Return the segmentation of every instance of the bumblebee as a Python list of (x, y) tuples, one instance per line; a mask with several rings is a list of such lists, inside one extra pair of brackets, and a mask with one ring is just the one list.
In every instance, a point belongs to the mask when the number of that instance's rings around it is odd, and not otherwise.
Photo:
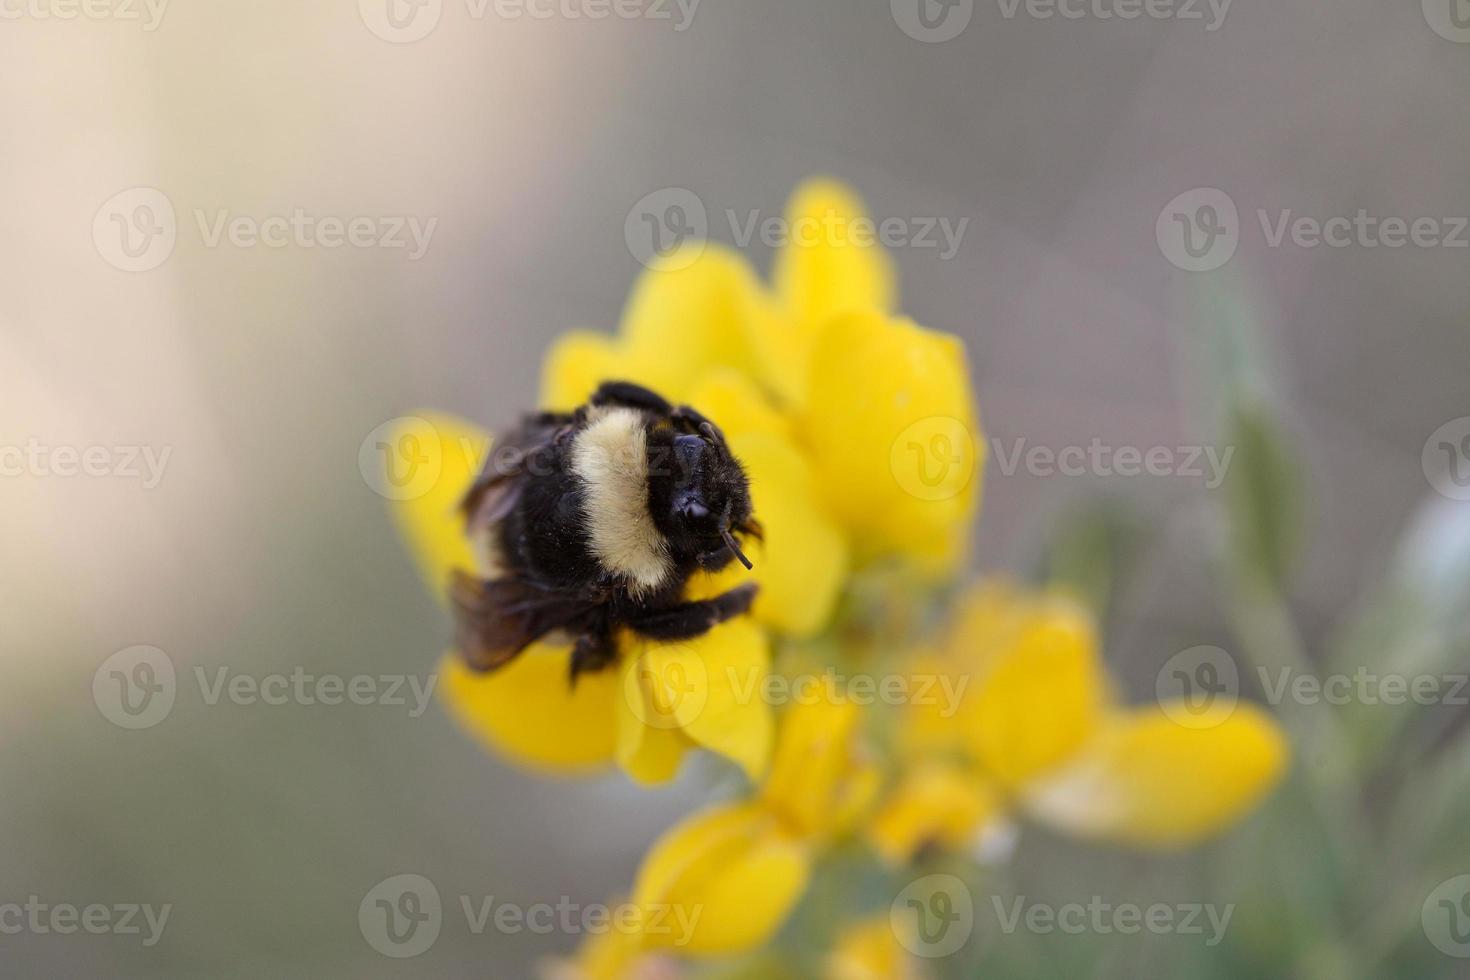
[(608, 381), (573, 413), (533, 413), (501, 440), (461, 503), (461, 510), (485, 577), (457, 571), (450, 586), (458, 650), (471, 669), (487, 672), (505, 665), (537, 639), (556, 637), (572, 643), (570, 675), (603, 669), (615, 659), (614, 635), (621, 627), (655, 640), (690, 639), (749, 609), (757, 590), (750, 582), (708, 599), (689, 601), (684, 596), (686, 583), (697, 570), (718, 571), (734, 560), (753, 567), (741, 548), (740, 537), (760, 537), (745, 471), (716, 425), (690, 406), (675, 406), (651, 390), (628, 382)]

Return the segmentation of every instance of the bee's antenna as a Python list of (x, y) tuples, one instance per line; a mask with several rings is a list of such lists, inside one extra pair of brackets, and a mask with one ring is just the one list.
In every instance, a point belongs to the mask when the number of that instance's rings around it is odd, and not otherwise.
[(753, 569), (753, 565), (740, 548), (738, 543), (733, 535), (728, 528), (721, 528), (721, 534), (725, 543), (729, 549), (734, 555), (744, 566), (748, 570)]
[(721, 517), (721, 528), (720, 533), (725, 543), (734, 556), (738, 558), (747, 570), (753, 570), (753, 565), (740, 548), (737, 541), (729, 529), (729, 521), (733, 502), (727, 502)]

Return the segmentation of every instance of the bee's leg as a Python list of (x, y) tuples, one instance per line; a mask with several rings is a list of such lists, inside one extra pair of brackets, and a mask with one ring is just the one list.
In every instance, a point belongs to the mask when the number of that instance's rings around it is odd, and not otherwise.
[(689, 639), (702, 635), (716, 625), (748, 611), (758, 589), (755, 583), (746, 583), (710, 599), (689, 602), (648, 612), (630, 619), (628, 626), (641, 635), (655, 640), (674, 640)]
[(590, 404), (621, 406), (643, 410), (667, 418), (673, 410), (669, 402), (656, 393), (644, 387), (629, 382), (617, 381), (604, 381), (591, 397)]
[(585, 672), (597, 672), (607, 667), (615, 658), (615, 648), (610, 634), (603, 630), (594, 630), (580, 635), (575, 642), (571, 653), (569, 682), (575, 686), (578, 675)]

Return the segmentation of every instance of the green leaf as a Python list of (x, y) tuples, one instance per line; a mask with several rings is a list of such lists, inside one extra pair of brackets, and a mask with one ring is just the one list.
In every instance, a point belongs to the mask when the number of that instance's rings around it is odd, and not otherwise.
[(1263, 327), (1262, 301), (1244, 275), (1226, 273), (1201, 279), (1188, 296), (1181, 315), (1184, 365), (1181, 394), (1203, 436), (1223, 444), (1222, 455), (1230, 453), (1224, 487), (1228, 552), (1238, 571), (1246, 574), (1255, 585), (1279, 591), (1289, 575), (1300, 544), (1303, 513), (1302, 482), (1290, 445), (1279, 419), (1277, 370), (1283, 361), (1272, 348), (1269, 331)]
[(1041, 580), (1071, 592), (1087, 603), (1102, 621), (1106, 623), (1116, 597), (1133, 571), (1147, 543), (1148, 531), (1136, 513), (1121, 502), (1107, 499), (1095, 499), (1085, 503), (1063, 516), (1055, 525), (1042, 560)]
[(1227, 429), (1230, 446), (1235, 450), (1223, 486), (1229, 523), (1230, 549), (1238, 568), (1279, 592), (1283, 590), (1301, 545), (1303, 514), (1300, 477), (1281, 430), (1261, 406), (1236, 405), (1231, 412)]
[(1182, 345), (1181, 396), (1192, 412), (1196, 429), (1220, 438), (1228, 429), (1232, 417), (1242, 406), (1271, 405), (1280, 386), (1275, 374), (1282, 360), (1270, 344), (1262, 322), (1261, 303), (1243, 276), (1203, 279), (1188, 295), (1178, 315)]

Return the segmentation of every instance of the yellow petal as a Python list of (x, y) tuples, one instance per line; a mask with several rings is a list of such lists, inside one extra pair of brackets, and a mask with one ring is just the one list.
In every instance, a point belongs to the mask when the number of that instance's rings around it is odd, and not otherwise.
[(769, 762), (774, 726), (771, 707), (762, 693), (769, 667), (769, 644), (763, 631), (747, 618), (738, 618), (725, 623), (692, 640), (664, 643), (645, 642), (641, 671), (655, 693), (643, 709), (645, 724), (665, 728), (670, 717), (690, 740), (736, 762), (752, 780), (759, 780)]
[(855, 547), (864, 559), (894, 554), (910, 557), (921, 569), (937, 574), (951, 571), (966, 554), (971, 522), (977, 507), (985, 457), (985, 441), (975, 419), (963, 346), (957, 339), (874, 313), (849, 314), (833, 322), (818, 339), (811, 369), (809, 396), (803, 416), (803, 442), (810, 450), (829, 505), (847, 527)]
[(783, 715), (780, 734), (769, 777), (762, 789), (762, 799), (803, 836), (816, 837), (833, 831), (834, 810), (845, 795), (846, 785), (856, 770), (853, 745), (860, 717), (856, 704), (850, 700), (830, 698), (822, 691), (817, 697), (792, 704)]
[(718, 368), (706, 374), (690, 393), (688, 403), (715, 422), (729, 439), (753, 433), (769, 435), (788, 439), (792, 437), (792, 426), (788, 418), (780, 413), (770, 399), (749, 376), (730, 368)]
[(995, 575), (983, 578), (967, 586), (956, 601), (952, 621), (949, 625), (948, 652), (957, 660), (987, 667), (1006, 655), (1024, 623), (1036, 616), (1038, 607), (1055, 599), (1048, 593), (1024, 589), (1004, 576)]
[(1179, 725), (1161, 705), (1123, 712), (1114, 715), (1076, 761), (1056, 775), (1026, 789), (1026, 808), (1040, 819), (1077, 835), (1142, 846), (1163, 848), (1187, 846), (1222, 830), (1249, 812), (1279, 781), (1289, 757), (1288, 744), (1273, 718), (1249, 704), (1240, 704), (1224, 722), (1209, 728)]
[(747, 469), (756, 518), (763, 527), (763, 541), (749, 541), (753, 572), (734, 562), (719, 574), (698, 576), (691, 584), (691, 596), (715, 595), (748, 580), (760, 584), (752, 614), (756, 620), (786, 635), (813, 636), (828, 623), (847, 572), (847, 546), (841, 530), (830, 521), (806, 458), (784, 438), (766, 433), (752, 432), (730, 437), (731, 448)]
[(827, 820), (826, 834), (830, 836), (841, 836), (855, 830), (870, 817), (883, 787), (884, 774), (876, 758), (864, 753), (854, 753), (849, 771), (838, 785)]
[[(639, 932), (613, 927), (600, 932), (589, 932), (572, 959), (553, 961), (543, 973), (545, 980), (631, 980), (639, 975), (639, 960), (643, 952)], [(615, 912), (621, 906), (613, 906)]]
[(895, 301), (895, 278), (890, 259), (880, 244), (862, 201), (849, 187), (831, 179), (813, 178), (799, 186), (788, 203), (786, 216), (790, 240), (777, 254), (772, 282), (783, 302), (792, 310), (802, 327), (813, 330), (833, 315), (859, 310), (886, 313), (893, 309)]
[(953, 849), (963, 849), (973, 841), (987, 821), (1001, 812), (1001, 799), (994, 789), (976, 776), (956, 766), (935, 762), (922, 765), (907, 773), (873, 819), (868, 836), (878, 854), (891, 864), (907, 863), (924, 845), (935, 844)]
[(620, 696), (617, 670), (580, 675), (574, 688), (568, 682), (569, 649), (538, 642), (504, 667), (489, 673), (473, 673), (453, 653), (440, 660), (440, 691), (451, 713), (461, 726), (508, 760), (533, 770), (576, 775), (601, 769), (613, 761), (616, 735), (616, 706)]
[(929, 692), (927, 697), (913, 697), (906, 706), (898, 736), (898, 747), (904, 758), (910, 760), (962, 754), (966, 744), (965, 729), (969, 713), (965, 705), (974, 679), (974, 669), (946, 658), (931, 648), (919, 648), (909, 653), (900, 669), (908, 684), (908, 690)]
[[(748, 950), (764, 944), (782, 924), (806, 887), (812, 862), (808, 847), (784, 832), (779, 821), (757, 804), (741, 803), (713, 808), (691, 816), (663, 835), (646, 855), (635, 884), (633, 902), (642, 909), (645, 924), (660, 914), (666, 926), (661, 932), (644, 931), (645, 947), (674, 949), (682, 956), (722, 955)], [(692, 923), (692, 928), (681, 928), (680, 923)]]
[(839, 935), (823, 966), (822, 980), (909, 980), (917, 975), (895, 931), (888, 914), (845, 927)]
[(810, 366), (817, 337), (832, 318), (846, 312), (867, 310), (888, 313), (895, 304), (895, 279), (890, 260), (880, 245), (865, 242), (854, 221), (866, 220), (862, 203), (845, 185), (827, 179), (814, 179), (800, 186), (788, 203), (786, 216), (792, 240), (777, 253), (773, 274), (778, 300), (766, 313), (749, 320), (751, 346), (760, 365), (760, 375), (788, 405), (800, 406), (806, 403)]
[(570, 411), (583, 404), (604, 380), (634, 380), (624, 378), (624, 358), (615, 341), (610, 336), (590, 331), (573, 331), (563, 335), (556, 340), (547, 354), (542, 367), (540, 404), (548, 411)]
[(399, 419), (380, 442), (384, 454), (376, 458), (385, 467), (381, 475), (392, 495), (390, 502), (392, 517), (432, 593), (443, 603), (452, 569), (474, 569), (474, 557), (457, 507), (490, 450), (491, 436), (471, 423), (445, 413), (421, 412), (416, 416)]
[(680, 729), (671, 706), (671, 694), (642, 656), (627, 655), (618, 669), (622, 673), (621, 694), (617, 701), (617, 736), (616, 753), (618, 764), (634, 781), (646, 785), (663, 784), (673, 779), (691, 742)]
[(748, 322), (750, 348), (755, 365), (755, 376), (760, 378), (763, 385), (768, 386), (782, 405), (794, 410), (806, 403), (812, 352), (819, 329), (813, 328), (803, 329), (789, 312), (772, 304), (765, 304)]
[(686, 401), (691, 389), (710, 369), (723, 366), (747, 372), (753, 365), (748, 339), (751, 321), (768, 301), (751, 268), (739, 254), (709, 242), (691, 264), (667, 270), (647, 269), (635, 285), (624, 311), (620, 336), (626, 356), (624, 366), (627, 379), (649, 386), (672, 401)]
[(1028, 617), (1034, 618), (1037, 605), (1052, 601), (1048, 596), (1025, 595), (1003, 578), (988, 578), (968, 587), (956, 602), (940, 643), (928, 643), (909, 652), (901, 668), (909, 678), (911, 690), (929, 690), (932, 697), (911, 699), (905, 710), (897, 744), (905, 759), (961, 758), (969, 749), (969, 729), (975, 725), (978, 714), (975, 707), (985, 673), (1011, 654)]
[(1029, 601), (1019, 610), (1015, 622), (998, 635), (983, 633), (973, 636), (978, 673), (965, 696), (963, 711), (972, 754), (988, 774), (1009, 789), (1069, 762), (1097, 730), (1108, 695), (1107, 683), (1097, 652), (1097, 644), (1091, 620), (1082, 609), (1066, 601), (1041, 598)]

